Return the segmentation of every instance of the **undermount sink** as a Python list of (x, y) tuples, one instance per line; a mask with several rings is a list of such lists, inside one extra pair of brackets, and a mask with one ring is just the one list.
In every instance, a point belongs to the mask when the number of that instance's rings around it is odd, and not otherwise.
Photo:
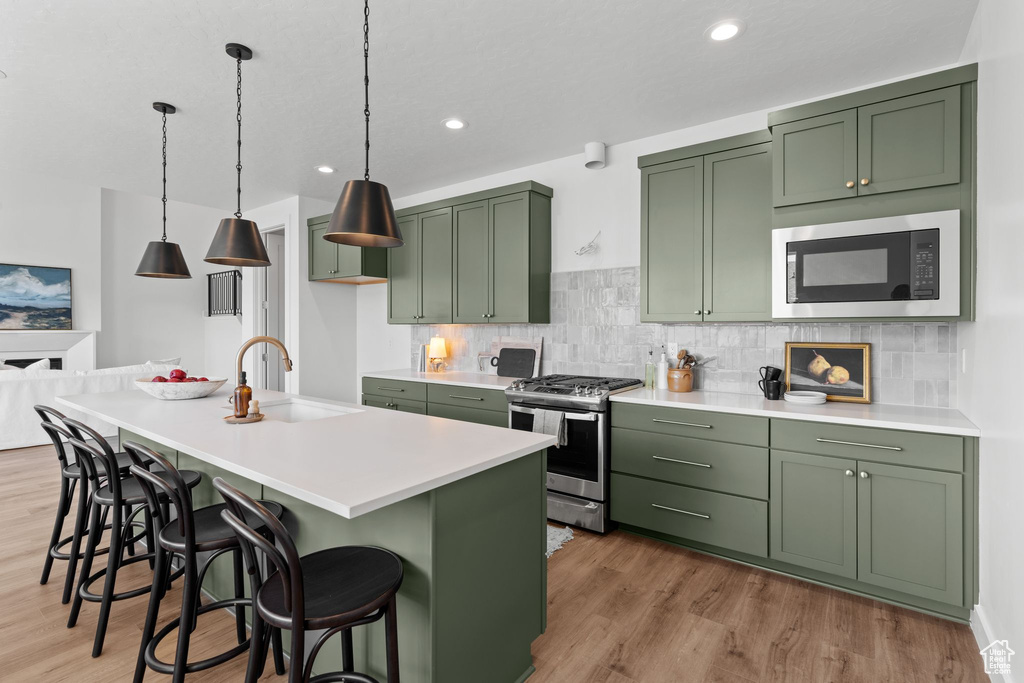
[(260, 401), (259, 411), (265, 415), (266, 419), (289, 423), (312, 421), (356, 413), (361, 411), (333, 404), (320, 403), (298, 398), (287, 398), (278, 400)]

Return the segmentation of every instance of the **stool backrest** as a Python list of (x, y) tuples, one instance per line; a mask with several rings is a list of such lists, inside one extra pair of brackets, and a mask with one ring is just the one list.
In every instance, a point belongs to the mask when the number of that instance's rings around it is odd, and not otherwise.
[[(129, 471), (139, 483), (145, 497), (147, 507), (152, 518), (158, 520), (157, 529), (171, 520), (163, 519), (162, 499), (168, 500), (173, 505), (177, 518), (179, 532), (183, 537), (187, 546), (195, 545), (195, 529), (191, 493), (177, 469), (164, 457), (151, 449), (137, 442), (127, 441), (122, 444), (132, 461)], [(163, 470), (159, 476), (154, 472), (154, 464), (156, 471)]]
[(64, 423), (73, 436), (69, 441), (74, 448), (78, 461), (82, 468), (84, 474), (96, 484), (99, 477), (105, 477), (115, 500), (122, 499), (120, 476), (116, 456), (106, 439), (95, 430), (81, 422), (65, 416)]
[[(291, 612), (293, 628), (304, 628), (304, 591), (301, 567), (298, 553), (291, 536), (280, 520), (262, 505), (221, 478), (216, 476), (212, 483), (226, 501), (227, 509), (221, 512), (222, 517), (232, 529), (238, 538), (249, 573), (253, 573), (257, 567), (256, 549), (264, 554), (272, 568), (277, 570), (283, 583), (283, 596), (285, 609)], [(257, 524), (251, 525), (248, 520), (256, 520)], [(260, 527), (263, 533), (257, 532)]]
[[(70, 463), (67, 457), (64, 440), (60, 438), (61, 434), (59, 431), (48, 429), (47, 425), (60, 424), (63, 430), (64, 422), (67, 418), (60, 412), (53, 408), (41, 404), (32, 407), (42, 420), (41, 425), (47, 433), (54, 445), (59, 462), (62, 469), (67, 467)], [(63, 433), (68, 433), (65, 428)], [(64, 438), (70, 438), (70, 433), (69, 436)]]

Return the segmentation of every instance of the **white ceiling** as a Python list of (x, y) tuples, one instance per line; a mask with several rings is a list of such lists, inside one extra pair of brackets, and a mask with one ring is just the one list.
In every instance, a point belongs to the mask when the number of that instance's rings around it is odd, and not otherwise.
[[(617, 143), (954, 63), (958, 58), (978, 0), (461, 0), (374, 0), (371, 5), (372, 178), (388, 184), (396, 197), (511, 168), (577, 153), (589, 139)], [(245, 42), (256, 54), (243, 68), (243, 208), (299, 194), (333, 201), (346, 178), (362, 177), (362, 3), (357, 0), (0, 0), (0, 91), (0, 164), (43, 171), (105, 187), (159, 196), (159, 115), (150, 108), (153, 100), (169, 101), (180, 109), (169, 121), (169, 197), (208, 206), (231, 207), (234, 201), (235, 65), (222, 49), (226, 42)], [(712, 45), (702, 34), (711, 23), (734, 16), (746, 21), (747, 31), (736, 41)], [(470, 127), (455, 133), (439, 125), (448, 116), (465, 117)], [(326, 162), (339, 171), (322, 177), (313, 167)]]

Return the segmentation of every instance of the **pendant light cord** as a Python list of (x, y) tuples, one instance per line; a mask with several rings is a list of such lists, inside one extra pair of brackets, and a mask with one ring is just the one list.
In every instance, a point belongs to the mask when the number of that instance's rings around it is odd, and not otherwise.
[(237, 86), (236, 90), (237, 98), (237, 111), (236, 116), (238, 132), (237, 143), (237, 161), (236, 165), (237, 177), (237, 209), (234, 215), (240, 220), (242, 216), (241, 209), (241, 173), (242, 169), (241, 158), (241, 152), (242, 142), (241, 138), (242, 122), (241, 108), (242, 76), (241, 68), (242, 62), (241, 55), (237, 59)]
[(166, 186), (167, 178), (166, 172), (167, 162), (167, 115), (165, 109), (162, 115), (162, 166), (163, 176), (162, 180), (163, 184), (162, 202), (163, 212), (163, 228), (162, 241), (166, 242), (167, 238), (166, 233), (167, 214), (166, 216), (167, 202)]
[(369, 157), (370, 143), (369, 139), (370, 127), (369, 88), (368, 66), (369, 44), (369, 0), (364, 0), (364, 89), (365, 101), (364, 105), (365, 127), (365, 161), (364, 180), (369, 181), (370, 177), (369, 168)]

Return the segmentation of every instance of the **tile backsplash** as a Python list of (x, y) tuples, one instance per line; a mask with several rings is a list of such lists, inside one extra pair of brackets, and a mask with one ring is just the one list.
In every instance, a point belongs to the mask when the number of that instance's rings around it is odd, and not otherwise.
[(478, 352), (489, 352), (493, 336), (544, 337), (541, 372), (617, 376), (642, 378), (649, 348), (654, 347), (656, 362), (663, 344), (675, 342), (700, 358), (717, 355), (717, 359), (696, 371), (696, 389), (756, 394), (759, 367), (769, 364), (783, 367), (785, 341), (836, 342), (871, 342), (872, 401), (883, 403), (946, 407), (956, 407), (957, 331), (956, 323), (738, 323), (652, 324), (639, 322), (639, 267), (631, 267), (552, 274), (551, 323), (539, 325), (413, 325), (413, 360), (420, 345), (439, 335), (449, 341), (449, 369), (478, 371)]

